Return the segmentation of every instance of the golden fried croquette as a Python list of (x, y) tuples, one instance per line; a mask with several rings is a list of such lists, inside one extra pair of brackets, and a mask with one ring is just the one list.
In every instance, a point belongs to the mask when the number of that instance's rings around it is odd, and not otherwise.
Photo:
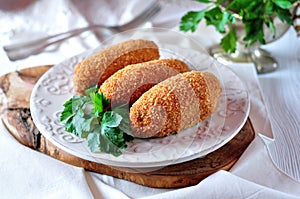
[(179, 73), (185, 72), (189, 71), (189, 67), (184, 62), (177, 59), (163, 59), (161, 60), (155, 60), (147, 62), (126, 66), (125, 68), (121, 69), (108, 78), (100, 87), (99, 91), (103, 93), (111, 102), (111, 105), (114, 106), (127, 103), (131, 104), (137, 100), (142, 94), (156, 84), (166, 79)]
[(73, 79), (74, 87), (76, 92), (81, 95), (85, 95), (84, 91), (89, 87), (96, 84), (101, 85), (107, 78), (120, 69), (128, 65), (138, 63), (154, 60), (159, 58), (159, 53), (157, 45), (154, 42), (145, 40), (129, 40), (109, 47), (98, 52), (90, 57), (86, 58), (75, 67)]
[(177, 133), (184, 129), (192, 126), (203, 120), (212, 114), (216, 109), (218, 105), (218, 101), (221, 94), (221, 89), (219, 81), (213, 74), (208, 72), (190, 71), (169, 78), (154, 86), (146, 92), (134, 103), (130, 109), (130, 117), (132, 133), (135, 137), (145, 138), (152, 137), (161, 137)]

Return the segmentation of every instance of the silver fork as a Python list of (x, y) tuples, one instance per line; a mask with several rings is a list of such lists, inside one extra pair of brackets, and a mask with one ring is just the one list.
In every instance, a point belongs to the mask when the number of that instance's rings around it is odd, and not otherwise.
[(152, 4), (132, 20), (125, 24), (118, 26), (105, 26), (100, 24), (96, 24), (81, 28), (75, 29), (65, 32), (49, 36), (35, 40), (30, 41), (22, 43), (14, 44), (3, 46), (3, 48), (7, 55), (10, 60), (13, 61), (26, 58), (32, 55), (41, 53), (45, 48), (56, 43), (58, 43), (89, 30), (97, 29), (97, 28), (105, 30), (110, 32), (110, 35), (116, 33), (121, 32), (135, 28), (149, 20), (159, 12), (161, 8), (158, 2), (154, 1), (154, 3)]

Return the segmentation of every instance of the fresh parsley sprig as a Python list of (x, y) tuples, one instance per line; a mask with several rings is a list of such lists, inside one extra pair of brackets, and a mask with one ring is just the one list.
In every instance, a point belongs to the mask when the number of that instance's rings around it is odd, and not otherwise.
[(86, 90), (86, 96), (74, 96), (63, 104), (64, 108), (61, 114), (60, 121), (64, 122), (66, 131), (74, 134), (82, 138), (86, 138), (90, 149), (93, 153), (99, 151), (109, 153), (115, 156), (121, 155), (124, 149), (127, 147), (126, 142), (130, 141), (134, 138), (130, 134), (128, 108), (128, 106), (124, 105), (117, 107), (113, 110), (106, 110), (110, 103), (110, 102), (102, 93), (98, 93), (98, 89), (96, 85)]
[(194, 32), (197, 28), (199, 23), (204, 19), (206, 20), (206, 25), (213, 25), (219, 33), (225, 34), (220, 43), (220, 44), (225, 51), (231, 53), (236, 51), (236, 44), (238, 39), (234, 25), (238, 19), (241, 19), (246, 31), (245, 36), (242, 40), (246, 42), (246, 46), (250, 46), (257, 42), (264, 44), (266, 43), (264, 36), (264, 26), (266, 25), (271, 31), (275, 38), (276, 28), (273, 22), (274, 16), (277, 16), (282, 21), (292, 25), (292, 16), (289, 10), (297, 0), (225, 0), (196, 0), (199, 2), (208, 4), (207, 7), (199, 11), (191, 11), (185, 14), (181, 19), (179, 30), (186, 32), (190, 31)]

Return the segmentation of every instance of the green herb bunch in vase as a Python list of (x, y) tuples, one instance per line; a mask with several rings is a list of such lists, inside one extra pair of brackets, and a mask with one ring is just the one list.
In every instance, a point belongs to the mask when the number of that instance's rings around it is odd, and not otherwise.
[(197, 1), (208, 5), (203, 9), (198, 11), (191, 11), (185, 14), (181, 19), (180, 26), (180, 30), (186, 32), (190, 31), (195, 32), (200, 22), (205, 19), (206, 25), (209, 26), (214, 26), (217, 31), (223, 35), (219, 46), (211, 48), (211, 54), (216, 58), (222, 62), (254, 62), (257, 68), (257, 71), (262, 73), (271, 71), (277, 68), (276, 62), (267, 51), (260, 49), (259, 46), (274, 41), (284, 34), (293, 23), (292, 13), (297, 0), (197, 0)]

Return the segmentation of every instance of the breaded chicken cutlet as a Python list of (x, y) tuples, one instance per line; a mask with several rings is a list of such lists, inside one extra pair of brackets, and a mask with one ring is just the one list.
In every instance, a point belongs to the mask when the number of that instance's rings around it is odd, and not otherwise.
[(110, 76), (120, 69), (128, 65), (133, 64), (154, 60), (159, 58), (159, 51), (157, 46), (154, 42), (145, 40), (129, 40), (104, 49), (98, 52), (90, 57), (85, 59), (76, 66), (74, 70), (73, 82), (76, 93), (84, 95), (85, 90), (91, 86), (96, 84), (100, 85)]
[(180, 132), (180, 131), (196, 124), (208, 117), (216, 110), (221, 93), (221, 89), (219, 81), (213, 74), (208, 72), (190, 71), (169, 78), (154, 86), (146, 92), (134, 103), (130, 109), (130, 117), (132, 132), (133, 136), (142, 138), (157, 137), (162, 137)]
[(121, 69), (108, 78), (100, 87), (99, 91), (103, 93), (111, 102), (112, 107), (117, 105), (130, 103), (129, 104), (134, 103), (142, 94), (158, 83), (170, 77), (190, 70), (186, 63), (177, 59), (164, 59), (160, 60), (155, 60), (147, 62), (126, 66), (125, 68)]

